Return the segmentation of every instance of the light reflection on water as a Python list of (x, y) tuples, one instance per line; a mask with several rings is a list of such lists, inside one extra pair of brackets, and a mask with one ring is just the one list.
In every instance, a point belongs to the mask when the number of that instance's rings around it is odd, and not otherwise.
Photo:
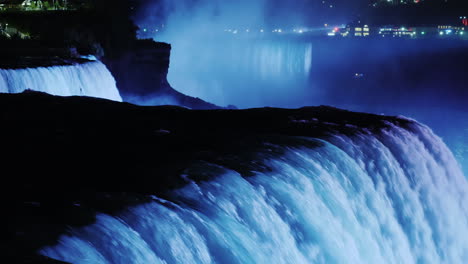
[(468, 58), (467, 48), (468, 42), (445, 40), (407, 40), (313, 39), (295, 36), (267, 37), (224, 37), (191, 38), (181, 35), (170, 35), (166, 40), (172, 44), (171, 63), (168, 79), (172, 86), (179, 91), (221, 105), (234, 105), (240, 108), (261, 107), (265, 106), (293, 108), (311, 105), (330, 105), (356, 111), (408, 116), (428, 125), (449, 145), (468, 175), (468, 95), (466, 71), (462, 66)]

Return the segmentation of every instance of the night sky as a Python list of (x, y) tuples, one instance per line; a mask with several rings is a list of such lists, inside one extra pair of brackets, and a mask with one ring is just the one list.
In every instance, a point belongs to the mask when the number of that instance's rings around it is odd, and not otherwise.
[(175, 14), (184, 18), (191, 17), (200, 17), (213, 19), (226, 24), (225, 26), (257, 26), (279, 26), (316, 25), (324, 23), (338, 23), (345, 24), (363, 18), (395, 13), (401, 17), (407, 16), (416, 17), (430, 17), (430, 19), (437, 19), (441, 17), (465, 15), (468, 11), (468, 1), (462, 0), (440, 0), (422, 1), (417, 4), (412, 4), (389, 7), (382, 5), (383, 0), (259, 0), (180, 0), (176, 1), (168, 0), (136, 0), (137, 4), (135, 18), (139, 23), (143, 20), (148, 23), (161, 24)]

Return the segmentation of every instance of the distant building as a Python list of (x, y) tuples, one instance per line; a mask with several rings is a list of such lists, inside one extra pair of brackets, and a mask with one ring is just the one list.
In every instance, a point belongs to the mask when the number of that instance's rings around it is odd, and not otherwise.
[(354, 27), (354, 36), (357, 37), (366, 37), (370, 36), (370, 29), (368, 25), (363, 25), (365, 26), (358, 26)]
[(373, 1), (372, 2), (372, 6), (376, 7), (381, 6), (386, 6), (390, 5), (393, 6), (398, 5), (402, 5), (417, 4), (422, 2), (425, 0), (375, 0)]
[(416, 30), (412, 27), (405, 27), (389, 26), (385, 26), (380, 28), (379, 27), (378, 34), (379, 36), (384, 37), (408, 37), (413, 38), (411, 37), (416, 37)]
[(465, 35), (465, 29), (467, 29), (463, 26), (459, 26), (443, 25), (439, 25), (437, 28), (440, 36), (450, 37), (453, 36), (461, 36)]
[(372, 33), (372, 29), (367, 24), (363, 25), (359, 23), (358, 24), (354, 24), (348, 25), (345, 29), (340, 31), (341, 36), (346, 37), (370, 37)]
[(328, 32), (328, 36), (336, 36), (360, 38), (407, 38), (416, 39), (414, 38), (454, 37), (464, 39), (468, 39), (468, 33), (466, 31), (468, 27), (447, 25), (431, 26), (401, 26), (389, 25), (380, 27), (358, 23), (356, 24), (350, 24), (343, 28), (335, 28), (332, 32)]

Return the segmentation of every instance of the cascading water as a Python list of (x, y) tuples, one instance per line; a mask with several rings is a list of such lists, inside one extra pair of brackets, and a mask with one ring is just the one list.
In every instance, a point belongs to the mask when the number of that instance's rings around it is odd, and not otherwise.
[(68, 96), (86, 96), (103, 98), (118, 101), (123, 101), (116, 86), (115, 80), (104, 64), (98, 61), (83, 63), (73, 65), (16, 69), (0, 69), (0, 93), (20, 93), (28, 89), (38, 91), (45, 92), (53, 95)]
[[(267, 144), (263, 153), (258, 152), (260, 162), (271, 170), (253, 172), (254, 176), (244, 177), (235, 171), (221, 168), (222, 173), (210, 180), (200, 182), (190, 181), (190, 175), (184, 175), (189, 182), (184, 188), (173, 191), (166, 200), (154, 197), (152, 202), (127, 209), (118, 216), (98, 214), (94, 225), (71, 229), (70, 233), (61, 237), (57, 245), (43, 248), (40, 253), (50, 257), (74, 263), (468, 263), (468, 184), (452, 154), (440, 139), (427, 128), (414, 122), (401, 127), (389, 122), (378, 134), (362, 128), (352, 135), (336, 134), (325, 139), (292, 138), (290, 145)], [(220, 171), (220, 165), (206, 164), (204, 171)]]
[(172, 44), (173, 51), (171, 57), (171, 65), (168, 76), (168, 80), (174, 88), (187, 95), (194, 96), (219, 105), (225, 105), (232, 104), (242, 108), (262, 106), (283, 106), (296, 107), (300, 104), (295, 96), (305, 93), (304, 89), (310, 89), (307, 85), (312, 66), (313, 48), (312, 43), (286, 39), (282, 40), (276, 39), (250, 38), (241, 36), (237, 38), (218, 38), (210, 41), (197, 39), (183, 40), (179, 39), (175, 40), (169, 38), (167, 41)]

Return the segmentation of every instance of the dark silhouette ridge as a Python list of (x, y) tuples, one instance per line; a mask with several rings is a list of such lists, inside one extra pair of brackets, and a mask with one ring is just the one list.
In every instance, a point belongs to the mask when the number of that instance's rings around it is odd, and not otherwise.
[[(58, 236), (67, 232), (67, 227), (93, 224), (95, 212), (114, 214), (129, 206), (144, 203), (153, 195), (164, 198), (170, 190), (184, 186), (187, 182), (182, 173), (197, 181), (207, 180), (216, 175), (219, 166), (237, 171), (245, 177), (251, 176), (253, 171), (270, 171), (261, 161), (271, 154), (282, 155), (281, 150), (273, 148), (271, 144), (295, 146), (318, 147), (301, 137), (326, 138), (330, 135), (340, 133), (352, 135), (364, 130), (377, 134), (391, 122), (404, 127), (412, 122), (405, 119), (351, 112), (325, 106), (296, 109), (263, 108), (244, 110), (191, 110), (174, 106), (144, 107), (87, 97), (60, 97), (29, 91), (21, 94), (0, 94), (0, 122), (3, 128), (0, 132), (3, 153), (7, 154), (2, 160), (4, 174), (10, 180), (5, 185), (8, 211), (13, 213), (6, 228), (10, 238), (15, 240), (16, 244), (9, 244), (7, 250), (17, 260), (35, 259), (37, 248), (55, 243)], [(200, 164), (213, 164), (213, 170), (199, 170)]]

